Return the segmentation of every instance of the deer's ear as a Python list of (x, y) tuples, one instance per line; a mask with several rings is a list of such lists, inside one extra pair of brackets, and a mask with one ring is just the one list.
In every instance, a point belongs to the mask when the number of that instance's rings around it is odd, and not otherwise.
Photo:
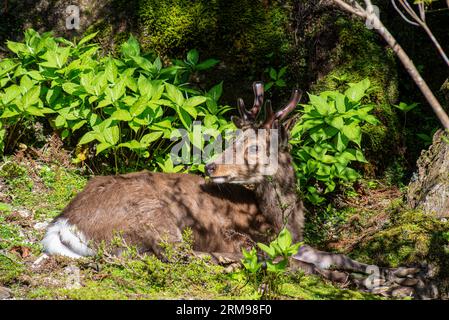
[(238, 117), (235, 116), (231, 116), (231, 121), (235, 124), (237, 128), (241, 129), (243, 127), (243, 123), (244, 124), (242, 119)]

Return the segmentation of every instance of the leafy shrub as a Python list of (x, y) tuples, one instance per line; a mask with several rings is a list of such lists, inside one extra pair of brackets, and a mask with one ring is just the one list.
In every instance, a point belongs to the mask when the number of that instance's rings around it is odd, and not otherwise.
[(259, 261), (256, 248), (252, 248), (249, 252), (242, 247), (242, 252), (243, 256), (242, 263), (251, 280), (258, 286), (263, 284), (264, 288), (261, 296), (269, 297), (273, 294), (277, 293), (280, 282), (279, 276), (286, 272), (289, 257), (297, 253), (301, 243), (292, 244), (292, 235), (285, 227), (274, 240), (268, 245), (261, 243), (257, 243), (258, 248), (267, 256), (263, 262)]
[(302, 106), (302, 116), (291, 132), (292, 136), (291, 142), (294, 146), (293, 155), (295, 159), (296, 170), (299, 177), (301, 186), (305, 186), (306, 198), (315, 205), (325, 201), (324, 195), (335, 190), (338, 182), (350, 183), (356, 180), (359, 176), (356, 170), (350, 166), (354, 162), (366, 162), (361, 146), (362, 131), (361, 127), (364, 123), (377, 124), (378, 120), (370, 113), (374, 106), (362, 102), (370, 86), (370, 81), (366, 79), (351, 85), (344, 93), (333, 91), (325, 91), (318, 95), (309, 95), (310, 102)]
[[(46, 118), (53, 129), (58, 131), (68, 146), (78, 145), (76, 162), (85, 161), (92, 146), (102, 162), (112, 158), (117, 172), (119, 161), (127, 167), (140, 166), (152, 169), (159, 167), (166, 171), (183, 171), (183, 166), (174, 167), (168, 155), (169, 148), (172, 144), (170, 137), (179, 136), (178, 128), (184, 128), (191, 134), (193, 120), (202, 120), (202, 129), (214, 138), (224, 130), (233, 126), (222, 115), (232, 108), (217, 104), (222, 92), (222, 83), (205, 92), (196, 90), (186, 82), (190, 73), (207, 69), (216, 64), (216, 60), (199, 61), (199, 53), (195, 50), (190, 51), (185, 61), (175, 61), (174, 65), (164, 66), (160, 58), (141, 53), (139, 43), (132, 37), (122, 45), (120, 57), (100, 56), (98, 44), (88, 44), (96, 35), (92, 34), (75, 43), (62, 38), (54, 38), (51, 33), (40, 34), (31, 29), (25, 32), (25, 39), (23, 43), (8, 41), (8, 48), (17, 56), (0, 61), (0, 148), (7, 144), (12, 151), (20, 138), (18, 130), (28, 122), (33, 122), (40, 118)], [(202, 170), (202, 166), (191, 166), (188, 170)]]

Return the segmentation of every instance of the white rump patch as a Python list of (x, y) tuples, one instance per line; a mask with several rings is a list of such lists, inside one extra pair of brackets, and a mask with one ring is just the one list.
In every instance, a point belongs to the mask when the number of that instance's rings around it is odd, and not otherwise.
[(44, 238), (41, 243), (43, 244), (45, 252), (50, 255), (61, 255), (73, 258), (79, 258), (85, 256), (90, 256), (95, 254), (95, 252), (87, 246), (87, 241), (85, 236), (74, 226), (68, 223), (67, 219), (62, 218), (58, 219), (50, 225)]

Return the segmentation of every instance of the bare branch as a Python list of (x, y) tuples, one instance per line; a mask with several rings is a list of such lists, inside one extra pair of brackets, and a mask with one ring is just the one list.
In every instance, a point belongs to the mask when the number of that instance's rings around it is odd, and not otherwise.
[[(360, 14), (356, 14), (360, 17), (364, 18), (369, 21), (375, 30), (380, 34), (393, 50), (412, 78), (421, 91), (432, 108), (434, 112), (446, 130), (449, 130), (449, 117), (427, 84), (418, 71), (413, 62), (389, 31), (385, 27), (376, 14), (374, 13), (373, 6), (370, 0), (364, 0), (367, 8)], [(347, 11), (354, 13), (355, 7), (348, 4), (342, 5), (343, 0), (332, 0), (342, 8)], [(405, 2), (404, 4), (404, 8), (410, 9)], [(413, 11), (418, 20), (422, 22), (419, 18)], [(399, 0), (402, 4), (404, 0)], [(431, 34), (430, 30), (427, 28), (428, 32)]]
[(366, 17), (366, 13), (362, 10), (361, 10), (354, 6), (347, 3), (343, 0), (333, 0), (334, 2), (335, 3), (343, 9), (352, 13), (360, 17), (364, 18)]
[(408, 23), (415, 26), (419, 26), (419, 24), (408, 19), (397, 6), (396, 2), (395, 0), (391, 0), (391, 2), (394, 8), (399, 14), (403, 19), (404, 20)]

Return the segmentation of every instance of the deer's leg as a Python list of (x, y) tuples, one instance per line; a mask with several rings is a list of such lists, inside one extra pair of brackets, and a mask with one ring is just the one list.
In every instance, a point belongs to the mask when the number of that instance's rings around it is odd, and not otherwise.
[(293, 256), (291, 264), (294, 268), (301, 269), (307, 274), (314, 274), (319, 275), (333, 282), (348, 284), (354, 284), (357, 288), (377, 294), (381, 294), (387, 296), (411, 296), (415, 294), (415, 290), (420, 289), (424, 284), (423, 276), (419, 275), (420, 269), (416, 268), (383, 268), (358, 262), (345, 255), (324, 252), (305, 245), (300, 248), (297, 254)]

